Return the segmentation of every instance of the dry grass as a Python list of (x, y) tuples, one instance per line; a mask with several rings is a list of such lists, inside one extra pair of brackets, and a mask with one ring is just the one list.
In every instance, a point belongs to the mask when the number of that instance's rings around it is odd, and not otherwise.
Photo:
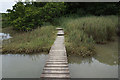
[(116, 30), (118, 22), (118, 17), (116, 16), (97, 16), (81, 17), (77, 17), (71, 16), (73, 17), (61, 17), (60, 19), (56, 20), (56, 23), (60, 25), (59, 26), (63, 27), (65, 31), (66, 35), (66, 44), (67, 52), (70, 53), (78, 54), (84, 57), (85, 56), (90, 56), (94, 54), (95, 54), (94, 47), (94, 45), (95, 43), (104, 44), (110, 41), (114, 40), (114, 36), (116, 35)]
[(46, 52), (46, 51), (48, 52), (55, 39), (55, 32), (56, 34), (55, 27), (53, 26), (44, 26), (40, 28), (38, 28), (30, 32), (18, 32), (11, 29), (13, 28), (4, 28), (3, 31), (5, 33), (10, 33), (13, 38), (11, 38), (11, 42), (7, 44), (4, 44), (3, 47), (3, 53), (29, 53), (42, 52)]

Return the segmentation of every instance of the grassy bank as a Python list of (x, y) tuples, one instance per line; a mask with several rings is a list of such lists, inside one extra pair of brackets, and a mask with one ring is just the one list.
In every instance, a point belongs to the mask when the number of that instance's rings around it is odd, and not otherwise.
[(32, 54), (36, 52), (48, 52), (55, 39), (55, 37), (56, 31), (54, 26), (44, 26), (40, 28), (38, 28), (30, 32), (20, 32), (16, 31), (9, 27), (10, 28), (6, 27), (8, 28), (3, 28), (3, 32), (6, 33), (12, 34), (11, 35), (13, 38), (10, 39), (11, 42), (6, 44), (3, 44), (3, 53), (32, 53)]
[(54, 21), (58, 24), (60, 24), (57, 26), (60, 26), (64, 28), (66, 36), (66, 43), (67, 53), (77, 54), (83, 56), (83, 57), (86, 56), (90, 56), (94, 54), (95, 54), (94, 45), (95, 44), (105, 44), (110, 41), (113, 41), (114, 40), (114, 36), (116, 36), (116, 30), (118, 22), (117, 16), (100, 16), (96, 17), (98, 16), (81, 17), (77, 17), (71, 16), (73, 17), (69, 16), (71, 17), (62, 17), (59, 19)]
[[(59, 27), (63, 27), (65, 32), (65, 43), (68, 55), (71, 54), (76, 54), (84, 57), (87, 56), (91, 56), (95, 54), (96, 53), (95, 49), (95, 45), (98, 44), (106, 44), (111, 41), (114, 41), (114, 37), (116, 36), (117, 27), (118, 23), (118, 17), (113, 15), (111, 16), (94, 16), (80, 17), (76, 15), (69, 15), (71, 16), (57, 18), (54, 22), (53, 22), (55, 26)], [(54, 26), (45, 26), (36, 29), (32, 31), (25, 33), (27, 32), (20, 32), (13, 30), (9, 27), (3, 28), (3, 32), (6, 33), (10, 33), (13, 38), (11, 38), (11, 42), (3, 45), (3, 53), (27, 53), (44, 52), (48, 52), (53, 43), (55, 39), (55, 37), (56, 31)]]

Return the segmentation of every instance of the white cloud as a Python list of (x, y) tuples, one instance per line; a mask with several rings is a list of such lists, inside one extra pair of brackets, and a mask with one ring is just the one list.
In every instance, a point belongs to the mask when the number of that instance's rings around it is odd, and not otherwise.
[(0, 13), (6, 13), (7, 8), (8, 9), (12, 9), (12, 6), (17, 2), (14, 0), (8, 0), (10, 1), (6, 0), (0, 0)]
[(0, 13), (6, 13), (7, 8), (8, 9), (12, 9), (12, 6), (17, 2), (0, 2), (0, 7), (1, 5), (0, 9)]
[[(7, 8), (8, 9), (12, 9), (12, 6), (18, 1), (20, 0), (8, 0), (10, 1), (6, 0), (0, 0), (0, 13), (6, 13)], [(21, 0), (24, 2), (26, 0)], [(34, 1), (35, 1), (36, 0), (34, 0)]]

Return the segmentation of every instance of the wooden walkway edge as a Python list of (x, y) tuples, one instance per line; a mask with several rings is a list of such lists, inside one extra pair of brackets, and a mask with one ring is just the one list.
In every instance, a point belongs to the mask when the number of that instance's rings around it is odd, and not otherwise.
[(64, 32), (62, 28), (57, 28), (58, 31), (56, 40), (55, 41), (51, 48), (50, 52), (49, 53), (49, 57), (44, 67), (43, 72), (41, 75), (41, 79), (42, 78), (46, 79), (44, 78), (51, 79), (59, 79), (59, 80), (63, 79), (61, 80), (66, 79), (64, 80), (69, 79), (70, 79), (70, 72), (69, 71), (67, 58), (66, 51), (64, 43)]

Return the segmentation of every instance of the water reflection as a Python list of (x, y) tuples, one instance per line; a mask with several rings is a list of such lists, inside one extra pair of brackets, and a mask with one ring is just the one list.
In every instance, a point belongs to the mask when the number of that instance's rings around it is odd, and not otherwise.
[(0, 32), (0, 36), (2, 40), (4, 40), (12, 38), (10, 35), (11, 34), (1, 33)]
[(113, 42), (111, 42), (105, 45), (96, 45), (96, 48), (97, 54), (94, 58), (98, 60), (99, 62), (109, 65), (118, 65), (118, 38), (115, 38), (117, 39)]
[[(71, 77), (74, 78), (117, 78), (118, 76), (118, 42), (117, 40), (114, 42), (112, 42), (108, 44), (104, 45), (97, 45), (95, 46), (97, 54), (95, 56), (86, 58), (79, 57), (78, 55), (72, 55), (68, 56), (69, 68)], [(1, 75), (5, 78), (39, 78), (44, 66), (46, 61), (48, 58), (47, 54), (43, 54), (29, 55), (18, 55), (9, 54), (5, 55), (2, 55), (3, 69), (3, 75)]]
[[(10, 43), (10, 38), (13, 38), (9, 35), (11, 34), (5, 33), (0, 33), (0, 45)], [(0, 49), (0, 51), (1, 51), (1, 50)]]
[(92, 57), (88, 57), (84, 58), (77, 55), (69, 55), (68, 58), (68, 62), (72, 64), (74, 63), (78, 64), (85, 63), (89, 63), (89, 64), (93, 62), (92, 59)]
[(109, 65), (118, 65), (118, 39), (117, 39), (113, 42), (111, 42), (107, 44), (103, 45), (95, 45), (95, 49), (97, 50), (95, 50), (97, 54), (95, 56), (91, 57), (83, 58), (77, 55), (70, 54), (68, 57), (69, 64), (70, 62), (71, 64), (74, 63), (78, 64), (85, 63), (90, 63), (94, 62), (93, 59), (94, 59), (100, 62), (101, 63), (103, 63)]
[(118, 78), (118, 65), (114, 65), (112, 66), (101, 63), (97, 60), (93, 58), (92, 59), (91, 61), (94, 61), (91, 63), (87, 63), (89, 62), (84, 63), (84, 62), (80, 64), (74, 63), (69, 63), (69, 68), (71, 77), (74, 78)]
[(68, 57), (69, 67), (70, 73), (72, 78), (118, 78), (118, 41), (117, 39), (113, 42), (111, 42), (105, 45), (96, 45), (95, 47), (97, 54), (95, 56), (91, 57), (83, 58), (77, 55), (69, 55)]
[(100, 62), (99, 59), (101, 58), (96, 58), (96, 59), (93, 57), (84, 58), (74, 55), (72, 55), (68, 57), (69, 64), (69, 68), (70, 72), (72, 78), (118, 78), (118, 67), (117, 63), (113, 65), (113, 62), (110, 63), (107, 59), (103, 60), (103, 62)]
[(2, 60), (3, 66), (2, 64), (3, 69), (2, 67), (3, 72), (2, 73), (3, 78), (39, 78), (41, 73), (42, 73), (43, 68), (47, 59), (47, 55), (45, 54), (28, 55), (18, 55), (8, 54), (6, 55), (2, 55)]

